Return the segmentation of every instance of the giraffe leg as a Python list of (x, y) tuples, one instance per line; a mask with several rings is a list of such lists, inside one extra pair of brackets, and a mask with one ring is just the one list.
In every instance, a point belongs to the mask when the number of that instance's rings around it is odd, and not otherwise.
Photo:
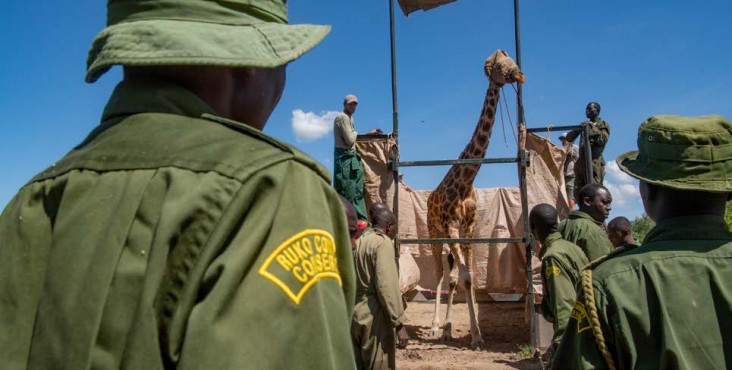
[(472, 249), (468, 247), (463, 249), (463, 258), (464, 264), (461, 265), (460, 284), (466, 293), (467, 302), (470, 319), (470, 329), (472, 337), (471, 347), (475, 350), (482, 350), (485, 348), (485, 344), (481, 334), (477, 319), (475, 307), (475, 300), (472, 282)]
[[(432, 253), (434, 258), (435, 272), (438, 280), (435, 291), (436, 291), (435, 306), (431, 329), (430, 330), (430, 337), (437, 338), (440, 326), (440, 321), (439, 316), (441, 296), (441, 289), (443, 281), (444, 270), (442, 258), (443, 247), (442, 244), (432, 244)], [(435, 238), (440, 237), (435, 235), (430, 235), (430, 238)]]
[[(449, 252), (448, 256), (449, 276), (450, 281), (449, 284), (449, 290), (447, 298), (447, 305), (445, 323), (443, 327), (443, 332), (441, 339), (446, 342), (452, 340), (451, 330), (452, 326), (451, 310), (458, 283), (458, 278), (456, 260), (453, 254)], [(453, 245), (450, 243), (450, 249), (453, 249)]]

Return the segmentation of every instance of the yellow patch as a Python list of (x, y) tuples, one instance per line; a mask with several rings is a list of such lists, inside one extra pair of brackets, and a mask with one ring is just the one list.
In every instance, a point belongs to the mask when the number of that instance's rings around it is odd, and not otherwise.
[(258, 273), (272, 282), (284, 291), (284, 292), (295, 304), (299, 304), (310, 288), (323, 278), (332, 278), (342, 284), (338, 268), (334, 238), (331, 234), (323, 230), (313, 229), (306, 229), (293, 236), (281, 244), (271, 253), (260, 267)]
[(545, 270), (545, 274), (547, 279), (551, 278), (553, 276), (557, 276), (561, 273), (561, 269), (559, 267), (555, 266), (547, 266), (547, 267)]
[(578, 301), (576, 301), (570, 316), (570, 318), (577, 321), (577, 333), (581, 333), (583, 331), (591, 328), (591, 323), (588, 317), (584, 304)]

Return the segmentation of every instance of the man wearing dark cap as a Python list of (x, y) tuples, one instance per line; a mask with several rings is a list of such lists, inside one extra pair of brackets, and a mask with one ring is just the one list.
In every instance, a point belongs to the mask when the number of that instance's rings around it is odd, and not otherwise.
[(576, 176), (574, 170), (575, 164), (579, 156), (578, 147), (577, 145), (567, 140), (568, 133), (566, 132), (560, 135), (559, 139), (565, 152), (565, 157), (563, 166), (563, 170), (565, 183), (565, 187), (568, 200), (568, 205), (570, 210), (573, 210), (576, 204), (574, 188), (575, 184), (575, 178)]
[(584, 186), (578, 194), (579, 210), (571, 211), (566, 219), (559, 225), (559, 231), (564, 239), (579, 246), (585, 253), (588, 259), (592, 261), (603, 256), (612, 251), (613, 247), (604, 228), (603, 223), (607, 218), (611, 210), (612, 197), (608, 190), (603, 186), (599, 184), (589, 184)]
[(618, 253), (582, 272), (582, 287), (554, 362), (556, 369), (578, 368), (659, 369), (726, 369), (731, 367), (732, 339), (732, 235), (724, 221), (725, 204), (732, 198), (732, 123), (719, 115), (695, 117), (654, 116), (641, 123), (638, 134), (638, 150), (621, 155), (615, 160), (621, 170), (640, 180), (640, 193), (647, 215), (657, 223), (639, 247)]
[(345, 214), (326, 170), (300, 151), (261, 133), (284, 88), (286, 65), (316, 45), (329, 33), (329, 26), (288, 25), (286, 0), (218, 1), (109, 0), (107, 26), (94, 40), (88, 56), (86, 81), (93, 82), (114, 65), (124, 66), (124, 80), (116, 87), (102, 115), (101, 122), (81, 144), (22, 188), (0, 217), (0, 367), (10, 369), (279, 369), (291, 368), (353, 369), (354, 357), (350, 342), (350, 321), (355, 293), (353, 262)]
[(539, 204), (532, 209), (529, 216), (532, 234), (536, 241), (540, 242), (542, 247), (539, 256), (541, 260), (541, 274), (543, 289), (543, 296), (541, 308), (542, 314), (547, 321), (553, 323), (554, 334), (551, 344), (547, 350), (547, 363), (551, 363), (553, 354), (557, 347), (564, 331), (577, 296), (575, 287), (580, 280), (580, 272), (589, 262), (581, 248), (563, 239), (557, 230), (558, 218), (556, 209), (548, 204)]
[[(610, 135), (609, 124), (599, 116), (601, 108), (598, 102), (590, 102), (586, 108), (586, 116), (589, 120), (581, 122), (581, 126), (589, 126), (589, 135), (591, 158), (591, 164), (593, 172), (593, 179), (588, 179), (586, 171), (587, 165), (585, 145), (584, 141), (580, 139), (579, 150), (579, 156), (574, 168), (575, 174), (575, 184), (574, 182), (575, 199), (578, 199), (578, 193), (584, 185), (591, 183), (603, 184), (605, 169), (605, 162), (603, 156), (603, 152)], [(581, 135), (581, 130), (577, 129), (567, 133), (566, 139), (571, 142)]]

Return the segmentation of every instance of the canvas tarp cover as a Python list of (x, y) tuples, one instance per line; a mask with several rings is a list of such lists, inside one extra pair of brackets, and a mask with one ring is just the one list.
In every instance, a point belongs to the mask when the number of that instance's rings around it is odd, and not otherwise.
[(399, 0), (399, 4), (405, 16), (407, 16), (411, 13), (417, 10), (421, 9), (426, 11), (442, 5), (456, 1), (457, 0)]
[[(521, 243), (496, 243), (492, 244), (474, 244), (473, 285), (477, 292), (506, 293), (526, 293), (525, 247)], [(527, 170), (527, 186), (529, 210), (535, 205), (545, 203), (555, 205), (562, 219), (569, 212), (563, 181), (562, 167), (565, 151), (541, 137), (529, 132), (525, 145), (530, 157), (530, 164)], [(525, 232), (519, 188), (482, 188), (477, 190), (477, 208), (475, 238), (498, 238), (523, 237)], [(356, 146), (363, 159), (365, 170), (367, 206), (376, 201), (386, 203), (391, 209), (393, 204), (394, 184), (393, 172), (387, 167), (395, 147), (393, 139), (387, 136), (358, 138)], [(427, 201), (430, 190), (408, 191), (404, 184), (400, 184), (399, 195), (399, 238), (404, 239), (429, 238), (427, 227)], [(409, 253), (415, 260), (418, 271), (411, 271), (409, 266), (401, 266), (403, 292), (411, 288), (405, 285), (418, 280), (418, 289), (437, 290), (435, 286), (437, 282), (431, 244), (400, 244), (400, 254)], [(541, 294), (541, 284), (538, 274), (540, 263), (537, 257), (533, 257), (534, 273), (534, 292)], [(490, 165), (483, 165), (480, 171), (490, 171)], [(444, 263), (447, 249), (445, 244), (442, 257)], [(441, 290), (447, 289), (447, 278)]]

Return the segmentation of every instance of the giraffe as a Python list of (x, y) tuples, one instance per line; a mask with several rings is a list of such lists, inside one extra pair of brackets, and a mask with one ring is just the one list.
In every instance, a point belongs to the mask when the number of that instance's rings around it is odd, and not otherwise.
[[(427, 221), (430, 238), (472, 238), (475, 224), (476, 198), (473, 182), (481, 164), (454, 164), (439, 185), (428, 198), (428, 214)], [(523, 74), (513, 60), (502, 50), (497, 50), (485, 61), (484, 70), (489, 80), (489, 85), (479, 120), (470, 141), (460, 155), (460, 159), (482, 158), (485, 156), (493, 128), (500, 89), (504, 84), (525, 81)], [(451, 339), (451, 308), (455, 291), (459, 285), (466, 293), (471, 324), (472, 346), (474, 350), (483, 350), (485, 345), (476, 318), (474, 297), (472, 285), (472, 248), (470, 244), (448, 243), (449, 249), (448, 260), (450, 272), (450, 280), (446, 314), (442, 337), (445, 341)], [(444, 269), (442, 260), (443, 244), (432, 244), (434, 259), (438, 281), (436, 291), (441, 292)], [(440, 325), (439, 315), (440, 293), (435, 301), (435, 307), (430, 336), (437, 337)]]

